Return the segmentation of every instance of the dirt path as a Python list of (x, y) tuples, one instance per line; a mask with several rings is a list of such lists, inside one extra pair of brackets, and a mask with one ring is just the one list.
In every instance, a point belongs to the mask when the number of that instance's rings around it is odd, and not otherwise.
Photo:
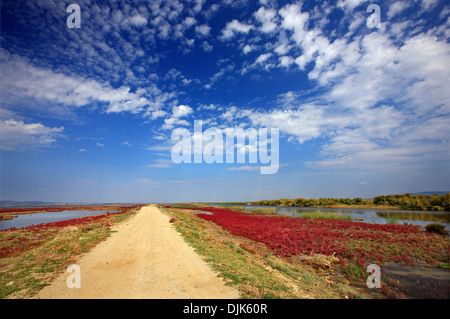
[(114, 228), (117, 232), (112, 234), (107, 240), (99, 244), (89, 253), (83, 256), (77, 263), (80, 268), (81, 288), (68, 288), (66, 282), (71, 273), (64, 273), (60, 276), (50, 285), (41, 290), (36, 298), (175, 298), (179, 299), (192, 298), (239, 298), (238, 293), (224, 284), (223, 280), (219, 278), (191, 247), (187, 245), (180, 235), (169, 222), (169, 217), (162, 213), (158, 208), (151, 206), (146, 206), (130, 219)]

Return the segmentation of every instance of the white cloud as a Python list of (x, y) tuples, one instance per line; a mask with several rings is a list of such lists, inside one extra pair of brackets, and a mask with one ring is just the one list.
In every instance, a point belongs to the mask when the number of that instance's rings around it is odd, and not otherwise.
[(203, 6), (206, 1), (207, 0), (195, 0), (195, 5), (193, 9), (195, 13), (196, 12), (197, 13), (201, 11)]
[(295, 4), (291, 4), (286, 6), (279, 10), (279, 14), (281, 15), (282, 19), (282, 25), (285, 29), (293, 31), (293, 39), (297, 44), (301, 44), (305, 40), (307, 33), (305, 29), (309, 19), (309, 13), (305, 12), (301, 12), (301, 6)]
[(162, 110), (157, 110), (152, 112), (151, 111), (150, 119), (154, 120), (155, 119), (160, 118), (158, 117), (162, 117), (168, 114), (166, 111)]
[(283, 55), (288, 53), (291, 47), (291, 46), (286, 43), (281, 43), (274, 49), (275, 53), (277, 53), (279, 55)]
[(363, 3), (368, 1), (364, 0), (338, 0), (337, 6), (345, 9), (350, 11), (362, 4)]
[(266, 54), (261, 54), (255, 61), (256, 64), (263, 64), (273, 55), (270, 53), (264, 53)]
[(229, 122), (233, 121), (235, 117), (238, 112), (238, 108), (235, 106), (231, 106), (222, 114), (221, 114), (220, 118), (224, 120)]
[(243, 49), (243, 53), (246, 54), (247, 54), (256, 49), (256, 46), (252, 45), (246, 44)]
[(292, 57), (288, 56), (283, 56), (279, 58), (280, 63), (278, 64), (283, 67), (288, 67), (294, 63), (295, 61)]
[(184, 21), (184, 25), (188, 28), (189, 28), (197, 23), (197, 20), (195, 18), (191, 17), (186, 17)]
[(422, 2), (421, 4), (424, 10), (429, 10), (436, 6), (438, 4), (439, 0), (422, 0)]
[(196, 109), (200, 111), (201, 110), (206, 110), (213, 111), (218, 109), (218, 106), (214, 104), (211, 104), (207, 105), (201, 105)]
[(254, 15), (256, 19), (257, 20), (262, 24), (259, 30), (264, 33), (269, 33), (275, 31), (277, 27), (277, 23), (274, 22), (275, 19), (277, 15), (277, 12), (273, 9), (267, 9), (264, 7), (260, 7), (257, 12), (256, 11)]
[(389, 6), (389, 10), (387, 14), (387, 15), (389, 19), (400, 13), (406, 9), (411, 6), (411, 3), (406, 1), (398, 1), (393, 3)]
[(150, 164), (145, 166), (145, 167), (150, 168), (170, 168), (174, 165), (173, 164), (172, 160), (168, 159), (157, 159), (155, 162), (157, 163)]
[(8, 119), (0, 121), (0, 149), (7, 151), (23, 151), (33, 149), (38, 149), (44, 147), (48, 147), (52, 145), (60, 138), (64, 136), (62, 133), (65, 127), (48, 127), (39, 123), (29, 123), (27, 124), (20, 120)]
[(251, 110), (239, 110), (236, 108), (231, 108), (221, 115), (222, 118), (231, 121), (236, 121), (236, 119), (245, 118), (249, 119), (253, 127), (279, 128), (280, 133), (286, 134), (289, 138), (289, 140), (295, 140), (301, 143), (321, 136), (325, 131), (329, 123), (324, 117), (324, 110), (320, 105), (306, 104), (295, 109), (275, 109), (268, 112), (258, 112)]
[(208, 43), (207, 41), (203, 41), (201, 47), (202, 45), (202, 49), (206, 52), (211, 52), (213, 50), (213, 46)]
[(204, 84), (204, 88), (209, 89), (220, 79), (225, 75), (225, 73), (230, 71), (234, 69), (234, 65), (232, 64), (228, 64), (227, 66), (223, 67), (210, 78), (209, 83), (208, 82), (205, 86)]
[(193, 109), (187, 105), (180, 105), (178, 106), (173, 106), (172, 109), (172, 116), (164, 120), (164, 123), (162, 127), (163, 130), (167, 130), (172, 129), (176, 126), (182, 125), (187, 127), (190, 123), (180, 118), (188, 116), (193, 113)]
[(172, 117), (170, 118), (166, 118), (164, 121), (164, 123), (161, 128), (164, 130), (168, 130), (172, 129), (176, 126), (180, 126), (180, 125), (184, 126), (188, 126), (190, 124), (185, 120), (180, 119), (178, 118)]
[(235, 19), (231, 20), (233, 21), (227, 23), (226, 27), (222, 30), (222, 34), (220, 37), (221, 40), (228, 40), (232, 38), (237, 33), (242, 33), (247, 34), (252, 28), (253, 30), (253, 26), (245, 24), (242, 23)]
[[(142, 113), (146, 115), (159, 111), (166, 101), (173, 98), (175, 94), (162, 92), (154, 85), (150, 85), (144, 90), (139, 90), (130, 93), (130, 88), (125, 86), (114, 88), (108, 83), (103, 83), (90, 79), (77, 76), (69, 76), (46, 69), (34, 66), (25, 59), (16, 55), (10, 55), (6, 50), (0, 50), (0, 67), (3, 75), (0, 79), (0, 91), (3, 101), (7, 105), (22, 103), (29, 100), (34, 103), (38, 102), (53, 103), (54, 112), (66, 108), (82, 107), (98, 103), (103, 104), (105, 112), (110, 113), (130, 112), (135, 114)], [(46, 111), (51, 112), (52, 108), (47, 106)]]
[(187, 116), (193, 113), (193, 109), (187, 105), (181, 105), (177, 106), (173, 106), (172, 110), (173, 116), (173, 117), (178, 118)]
[(195, 27), (195, 31), (202, 36), (207, 37), (205, 36), (209, 36), (211, 29), (211, 27), (205, 24), (203, 24)]
[(143, 26), (147, 24), (147, 19), (143, 16), (139, 14), (136, 14), (130, 18), (130, 23), (135, 26)]

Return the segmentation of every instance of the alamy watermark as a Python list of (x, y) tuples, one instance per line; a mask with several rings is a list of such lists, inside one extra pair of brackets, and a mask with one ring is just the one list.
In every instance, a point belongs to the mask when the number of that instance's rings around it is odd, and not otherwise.
[[(72, 29), (75, 28), (81, 28), (81, 13), (80, 6), (75, 3), (69, 5), (66, 9), (66, 13), (72, 13), (68, 17), (66, 21), (67, 27)], [(365, 11), (372, 14), (366, 19), (366, 24), (368, 28), (381, 28), (381, 10), (379, 5), (375, 4), (370, 4)]]
[(367, 268), (367, 272), (371, 273), (372, 274), (368, 276), (366, 283), (367, 287), (371, 289), (374, 288), (381, 288), (381, 270), (379, 265), (375, 264), (370, 264)]
[(171, 140), (177, 143), (172, 147), (171, 154), (172, 161), (177, 164), (182, 163), (245, 163), (248, 156), (248, 163), (253, 163), (268, 164), (259, 167), (261, 174), (273, 174), (277, 173), (279, 166), (279, 128), (270, 128), (270, 139), (268, 135), (268, 128), (249, 128), (245, 129), (238, 127), (221, 129), (217, 127), (210, 127), (203, 132), (203, 122), (196, 120), (194, 123), (194, 131), (192, 134), (187, 128), (178, 128), (172, 131)]
[(79, 265), (76, 264), (72, 264), (68, 266), (66, 271), (72, 274), (67, 277), (66, 284), (69, 289), (76, 288), (81, 288), (81, 270)]
[(66, 21), (66, 24), (68, 28), (81, 28), (81, 13), (80, 6), (77, 4), (70, 4), (66, 9), (66, 13), (71, 13), (68, 17)]
[(379, 5), (375, 4), (370, 4), (367, 8), (366, 12), (371, 13), (373, 13), (366, 19), (366, 24), (368, 28), (380, 28), (381, 26), (381, 10)]

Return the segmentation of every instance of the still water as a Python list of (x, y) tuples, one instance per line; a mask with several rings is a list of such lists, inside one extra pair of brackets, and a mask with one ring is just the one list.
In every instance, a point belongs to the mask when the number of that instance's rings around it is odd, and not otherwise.
[(295, 217), (301, 217), (304, 215), (313, 213), (324, 214), (328, 213), (345, 215), (350, 217), (352, 221), (361, 222), (380, 224), (397, 224), (401, 225), (406, 224), (425, 226), (431, 223), (437, 223), (446, 225), (445, 230), (450, 231), (449, 216), (450, 213), (446, 212), (439, 213), (435, 212), (410, 211), (404, 210), (387, 210), (365, 209), (353, 209), (331, 208), (315, 208), (268, 206), (244, 205), (236, 205), (228, 204), (220, 206), (238, 206), (243, 207), (246, 209), (270, 208), (275, 210), (277, 214), (291, 215)]
[(10, 220), (0, 220), (0, 230), (6, 229), (14, 227), (16, 228), (20, 228), (38, 224), (54, 222), (89, 216), (94, 216), (107, 213), (106, 212), (114, 213), (119, 211), (93, 210), (63, 210), (65, 211), (52, 212), (48, 212), (28, 214), (22, 214)]

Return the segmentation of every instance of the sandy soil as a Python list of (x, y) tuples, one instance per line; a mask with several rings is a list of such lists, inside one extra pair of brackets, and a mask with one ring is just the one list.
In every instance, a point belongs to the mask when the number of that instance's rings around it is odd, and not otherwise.
[(51, 284), (40, 291), (36, 298), (155, 298), (174, 298), (178, 299), (193, 298), (238, 298), (239, 294), (231, 288), (224, 285), (224, 281), (218, 277), (193, 249), (187, 244), (169, 221), (169, 217), (153, 206), (144, 206), (135, 216), (114, 228), (117, 232), (112, 234), (108, 239), (95, 247), (90, 253), (83, 255), (77, 263), (80, 267), (81, 288), (68, 288), (66, 283), (71, 273), (64, 273)]

